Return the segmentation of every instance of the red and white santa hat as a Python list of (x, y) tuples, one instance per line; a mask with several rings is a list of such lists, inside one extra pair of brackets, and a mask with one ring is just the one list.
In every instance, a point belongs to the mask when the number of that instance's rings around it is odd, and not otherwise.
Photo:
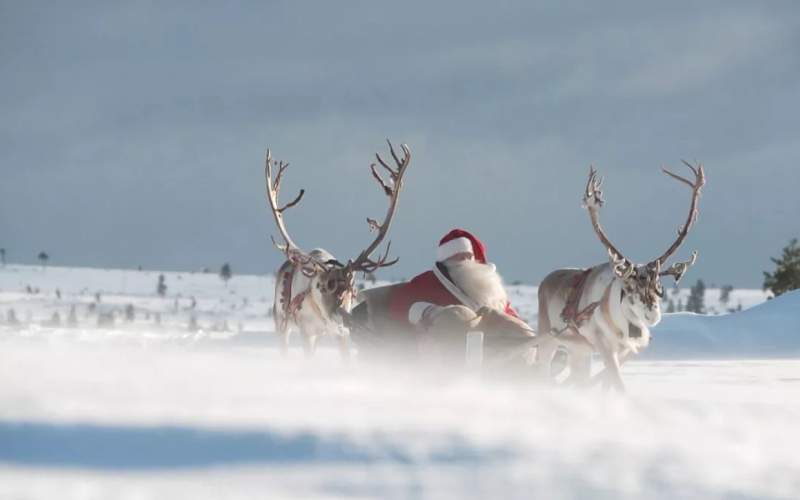
[(467, 252), (472, 253), (476, 261), (486, 264), (486, 250), (484, 244), (476, 237), (468, 231), (461, 229), (454, 229), (449, 232), (440, 240), (437, 252), (437, 261), (443, 261), (450, 257), (459, 253)]

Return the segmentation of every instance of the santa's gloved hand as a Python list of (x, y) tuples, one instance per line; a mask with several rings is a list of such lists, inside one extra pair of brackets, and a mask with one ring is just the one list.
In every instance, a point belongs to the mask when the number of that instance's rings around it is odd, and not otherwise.
[(418, 302), (411, 305), (408, 315), (409, 323), (419, 331), (426, 331), (430, 328), (437, 313), (437, 311), (440, 307), (430, 303), (424, 302)]
[(480, 318), (479, 328), (486, 333), (493, 332), (517, 332), (522, 335), (529, 336), (533, 336), (534, 332), (531, 327), (521, 320), (507, 314), (500, 310), (488, 307), (482, 307), (476, 312)]
[(416, 325), (419, 330), (424, 331), (428, 331), (432, 326), (436, 318), (441, 312), (443, 308), (441, 306), (431, 305), (426, 307), (421, 316), (420, 320)]
[(416, 321), (411, 323), (420, 331), (440, 330), (453, 331), (466, 331), (474, 329), (481, 320), (473, 311), (466, 307), (461, 305), (441, 306), (430, 304), (423, 308), (421, 306), (416, 312), (415, 317)]

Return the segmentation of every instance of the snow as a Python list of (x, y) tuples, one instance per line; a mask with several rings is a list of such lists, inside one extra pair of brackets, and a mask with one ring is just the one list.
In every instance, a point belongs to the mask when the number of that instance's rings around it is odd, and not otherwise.
[[(800, 398), (800, 359), (795, 358), (800, 342), (800, 295), (793, 293), (765, 303), (761, 291), (733, 291), (731, 303), (742, 300), (744, 312), (720, 316), (666, 315), (650, 349), (666, 360), (636, 360), (625, 365), (626, 396), (595, 391), (545, 387), (522, 381), (483, 379), (476, 373), (437, 372), (339, 361), (334, 349), (322, 349), (316, 359), (306, 362), (296, 349), (289, 360), (279, 358), (270, 331), (271, 277), (235, 276), (226, 286), (215, 273), (165, 273), (169, 296), (162, 298), (154, 294), (159, 272), (9, 266), (0, 270), (0, 313), (13, 307), (23, 324), (0, 327), (0, 498), (50, 499), (169, 498), (791, 498), (800, 497)], [(136, 320), (98, 327), (89, 307), (99, 289), (104, 307), (121, 312), (126, 304), (134, 304)], [(530, 318), (535, 309), (535, 287), (512, 286), (512, 300)], [(47, 326), (55, 311), (64, 321), (72, 304), (78, 305), (78, 327)], [(196, 315), (199, 331), (188, 330), (189, 316)], [(25, 293), (25, 286), (41, 289), (38, 294)], [(160, 326), (152, 319), (156, 312), (163, 314)], [(700, 349), (706, 359), (689, 359)], [(715, 306), (712, 289), (706, 303)]]
[(667, 314), (655, 330), (658, 334), (645, 354), (650, 358), (725, 357), (800, 357), (800, 290), (795, 290), (754, 308), (737, 313), (717, 316), (708, 316), (689, 313)]

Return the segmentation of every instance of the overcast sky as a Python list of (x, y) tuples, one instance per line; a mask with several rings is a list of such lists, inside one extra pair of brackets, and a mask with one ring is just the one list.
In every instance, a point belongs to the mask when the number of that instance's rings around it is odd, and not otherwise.
[(701, 258), (685, 280), (759, 288), (770, 258), (800, 232), (800, 5), (796, 2), (724, 2), (587, 2), (473, 2), (303, 2), (0, 2), (0, 243), (12, 262), (33, 262), (40, 249), (49, 252), (53, 264), (190, 270), (230, 262), (235, 272), (271, 272), (281, 261), (268, 237), (276, 232), (264, 198), (263, 153), (269, 145), (275, 157), (292, 161), (284, 183), (285, 199), (301, 187), (308, 189), (304, 201), (286, 215), (294, 240), (306, 249), (323, 246), (345, 261), (370, 242), (365, 216), (383, 217), (386, 202), (369, 176), (368, 165), (386, 137), (409, 145), (414, 155), (390, 237), (400, 264), (383, 272), (384, 278), (408, 277), (430, 266), (439, 237), (456, 225), (479, 234), (506, 279), (537, 283), (553, 268), (599, 264), (607, 258), (579, 202), (590, 163), (606, 177), (602, 221), (612, 239), (629, 258), (642, 263), (664, 252), (687, 213), (690, 190), (659, 172), (662, 165), (684, 172), (680, 159), (703, 162), (709, 178), (700, 203), (700, 219), (678, 257), (698, 248)]

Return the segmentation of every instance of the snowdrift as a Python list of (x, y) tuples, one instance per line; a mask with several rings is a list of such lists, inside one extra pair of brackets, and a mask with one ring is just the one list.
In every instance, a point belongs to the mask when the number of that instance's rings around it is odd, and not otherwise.
[(661, 322), (653, 331), (653, 341), (642, 357), (653, 359), (744, 357), (752, 358), (765, 357), (800, 357), (800, 290), (796, 290), (744, 311), (718, 316), (710, 316), (687, 313), (665, 314)]

